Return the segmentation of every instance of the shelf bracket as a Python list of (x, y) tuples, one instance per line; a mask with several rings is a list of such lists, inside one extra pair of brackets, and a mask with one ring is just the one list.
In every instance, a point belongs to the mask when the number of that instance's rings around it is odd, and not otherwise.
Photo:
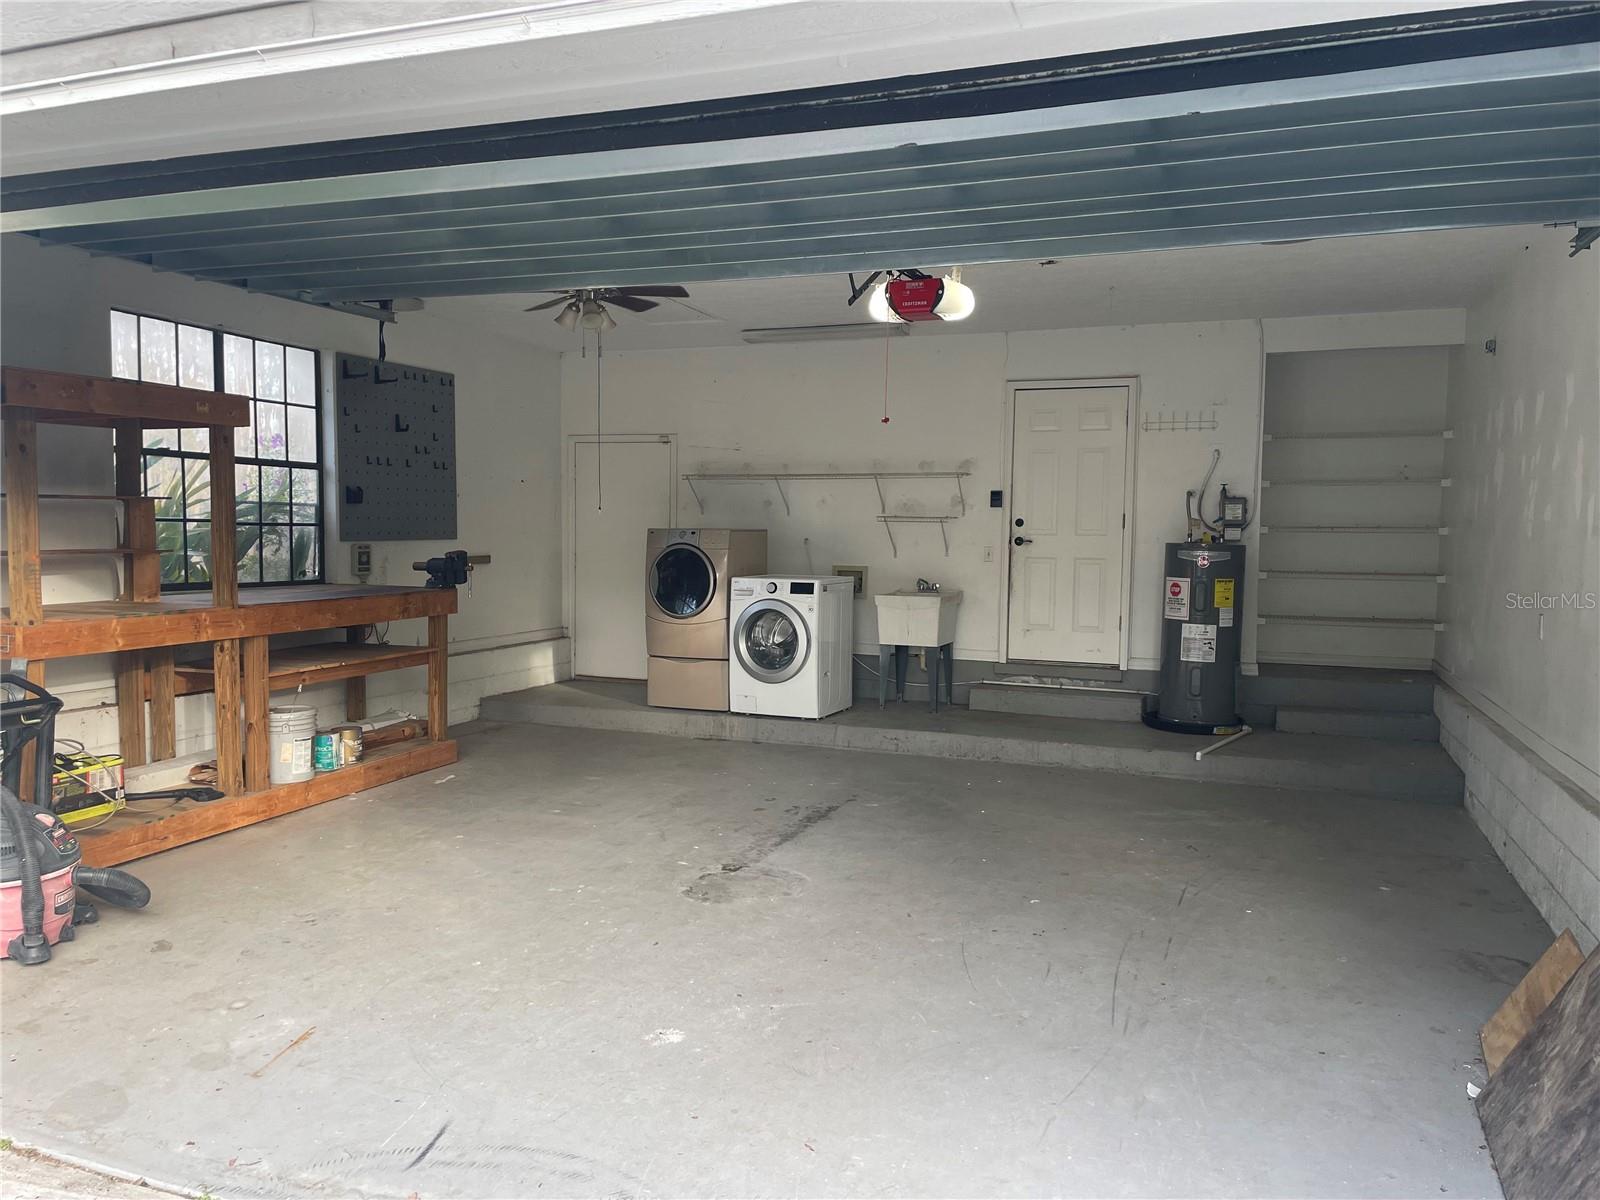
[(943, 541), (944, 545), (944, 555), (947, 559), (949, 555), (948, 522), (942, 518), (938, 523)]
[(772, 481), (783, 503), (786, 515), (792, 515), (792, 511), (780, 477), (773, 476)]
[(885, 530), (891, 545), (892, 557), (897, 559), (898, 555), (897, 545), (894, 538), (892, 530), (892, 524), (888, 521), (883, 521), (882, 524)]
[(693, 477), (686, 475), (684, 478), (694, 498), (700, 513), (704, 516), (704, 504), (695, 486)]
[(874, 475), (873, 477), (880, 501), (880, 513), (887, 514), (888, 510), (880, 476)]
[[(957, 473), (954, 477), (957, 484), (962, 516), (967, 515), (967, 505), (964, 494), (964, 489), (961, 475)], [(948, 555), (948, 546), (947, 548), (947, 557)]]

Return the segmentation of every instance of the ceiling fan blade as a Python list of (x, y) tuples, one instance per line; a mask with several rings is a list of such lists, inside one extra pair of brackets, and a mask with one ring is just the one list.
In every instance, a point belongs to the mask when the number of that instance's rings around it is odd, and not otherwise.
[(551, 308), (564, 303), (569, 303), (572, 299), (570, 295), (564, 293), (551, 300), (539, 304), (523, 310), (525, 312), (535, 312)]
[(643, 312), (660, 306), (658, 301), (640, 298), (624, 294), (608, 297), (604, 303), (633, 312)]
[(620, 295), (644, 296), (678, 298), (688, 298), (689, 292), (680, 285), (643, 285), (641, 286), (625, 286), (613, 290)]

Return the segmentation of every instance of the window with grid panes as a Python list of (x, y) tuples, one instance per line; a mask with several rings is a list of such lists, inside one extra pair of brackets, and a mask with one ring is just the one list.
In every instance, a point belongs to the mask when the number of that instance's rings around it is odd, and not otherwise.
[[(323, 575), (319, 362), (316, 351), (112, 309), (110, 316), (113, 376), (249, 396), (253, 423), (235, 430), (237, 555), (240, 587), (322, 581)], [(144, 460), (144, 494), (155, 499), (163, 589), (208, 588), (211, 521), (208, 430), (147, 431)]]

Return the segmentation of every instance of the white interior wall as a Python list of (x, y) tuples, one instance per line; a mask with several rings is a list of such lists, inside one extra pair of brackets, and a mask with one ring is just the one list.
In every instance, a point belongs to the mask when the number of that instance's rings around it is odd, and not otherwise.
[[(936, 526), (897, 526), (898, 558), (878, 521), (878, 497), (870, 480), (787, 483), (791, 515), (770, 483), (700, 483), (704, 514), (681, 480), (675, 498), (678, 523), (768, 528), (772, 570), (825, 573), (836, 563), (868, 566), (868, 593), (912, 585), (920, 575), (965, 592), (955, 642), (959, 658), (993, 661), (1004, 659), (1003, 602), (1007, 564), (1005, 510), (988, 508), (989, 492), (1004, 485), (1007, 458), (1006, 385), (1016, 381), (1136, 377), (1139, 409), (1133, 416), (1136, 483), (1129, 525), (1134, 555), (1129, 667), (1149, 670), (1159, 663), (1159, 605), (1163, 542), (1183, 536), (1183, 492), (1201, 482), (1214, 446), (1224, 451), (1216, 479), (1254, 496), (1258, 470), (1262, 375), (1261, 330), (1256, 320), (997, 334), (921, 331), (887, 342), (851, 342), (608, 353), (603, 364), (605, 433), (676, 435), (679, 471), (967, 470), (968, 516), (951, 523), (948, 557)], [(595, 433), (595, 360), (592, 353), (563, 358), (563, 432), (570, 437)], [(958, 496), (949, 481), (888, 481), (885, 486), (891, 512), (954, 512)], [(1217, 419), (1214, 431), (1141, 433), (1141, 418), (1186, 413)], [(876, 650), (876, 615), (869, 596), (856, 604), (857, 651)], [(1254, 599), (1250, 588), (1245, 601), (1244, 662), (1254, 663)], [(890, 423), (883, 425), (886, 360)], [(609, 553), (607, 547), (582, 547), (578, 552)]]
[[(1594, 599), (1600, 592), (1600, 363), (1596, 342), (1600, 321), (1600, 250), (1568, 260), (1564, 243), (1547, 239), (1526, 250), (1493, 293), (1469, 311), (1466, 344), (1453, 353), (1448, 418), (1456, 434), (1447, 447), (1447, 472), (1455, 481), (1448, 498), (1446, 627), (1437, 657), (1451, 684), (1595, 791), (1600, 772), (1600, 619)], [(1516, 607), (1507, 595), (1579, 596), (1580, 603), (1543, 609)]]
[[(471, 719), (481, 696), (551, 680), (564, 670), (566, 648), (561, 636), (559, 501), (559, 368), (555, 355), (426, 312), (404, 315), (387, 336), (390, 359), (454, 372), (457, 387), (458, 535), (454, 542), (376, 542), (372, 583), (413, 584), (423, 580), (410, 563), (454, 547), (492, 555), (493, 562), (474, 572), (451, 622), (451, 719)], [(0, 240), (0, 357), (6, 364), (104, 375), (110, 372), (108, 309), (115, 307), (334, 352), (375, 353), (376, 325), (369, 320), (149, 270), (139, 265), (10, 236)], [(97, 657), (53, 661), (47, 668), (47, 685), (67, 702), (61, 732), (106, 750), (116, 747), (116, 724), (108, 661)], [(112, 491), (112, 439), (107, 431), (46, 427), (40, 432), (41, 491)], [(45, 504), (40, 538), (44, 546), (114, 545), (115, 517), (111, 506)], [(62, 570), (60, 559), (46, 566), (46, 603), (112, 596), (117, 590), (117, 567), (111, 559)], [(390, 703), (418, 712), (423, 693), (422, 672), (374, 676), (369, 691), (373, 712)], [(213, 732), (209, 695), (179, 700), (179, 753), (208, 746)], [(351, 582), (348, 545), (338, 539), (336, 507), (328, 503), (324, 522), (329, 582)], [(335, 437), (325, 394), (326, 499), (333, 499)], [(331, 717), (341, 712), (342, 687), (330, 686), (307, 696)], [(424, 622), (397, 623), (387, 633), (394, 643), (422, 644)]]
[(1439, 640), (1437, 669), (1443, 681), (1436, 702), (1444, 745), (1466, 774), (1467, 808), (1554, 930), (1570, 925), (1587, 950), (1600, 939), (1600, 518), (1600, 363), (1595, 342), (1600, 323), (1600, 275), (1591, 250), (1569, 260), (1560, 241), (1531, 243), (1492, 292), (1469, 310), (1465, 345), (1452, 355), (1448, 419), (1456, 434), (1447, 446), (1447, 471), (1456, 482), (1448, 494), (1446, 627)]

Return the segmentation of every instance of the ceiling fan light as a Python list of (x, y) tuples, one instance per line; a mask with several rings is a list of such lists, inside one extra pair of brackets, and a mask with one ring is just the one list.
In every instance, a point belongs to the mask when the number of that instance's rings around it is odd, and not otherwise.
[(616, 323), (604, 305), (597, 300), (590, 298), (582, 301), (580, 321), (584, 329), (597, 332), (606, 332), (616, 328)]
[(575, 300), (562, 308), (554, 320), (559, 326), (568, 331), (575, 330), (578, 326), (581, 310), (580, 304)]

